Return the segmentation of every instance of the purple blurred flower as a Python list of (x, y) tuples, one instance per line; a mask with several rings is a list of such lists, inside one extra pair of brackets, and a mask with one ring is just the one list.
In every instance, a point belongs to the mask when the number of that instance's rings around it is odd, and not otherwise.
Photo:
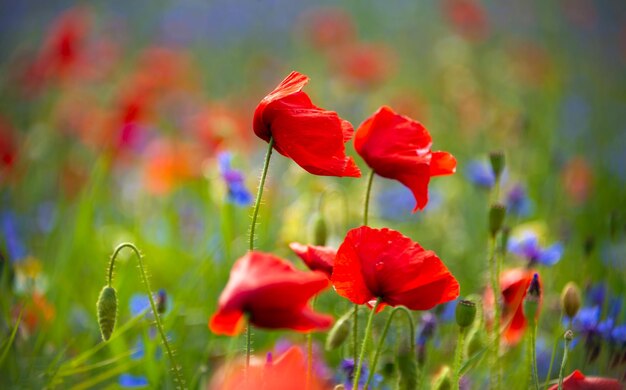
[(23, 259), (27, 256), (27, 251), (19, 235), (17, 223), (15, 214), (10, 211), (4, 211), (0, 216), (1, 227), (6, 247), (8, 257), (11, 262), (17, 262)]
[[(341, 372), (345, 375), (344, 385), (347, 390), (351, 390), (355, 372), (356, 365), (353, 359), (343, 359), (340, 364), (340, 368)], [(364, 361), (362, 366), (358, 384), (360, 389), (363, 387), (369, 375), (369, 371), (365, 362)], [(374, 374), (374, 375), (370, 384), (372, 388), (376, 388), (382, 381), (383, 377), (379, 374)]]
[(556, 264), (561, 259), (564, 249), (562, 244), (558, 242), (546, 248), (542, 248), (539, 244), (537, 236), (531, 232), (526, 232), (521, 238), (510, 238), (508, 245), (508, 250), (512, 253), (525, 258), (531, 263), (537, 263), (549, 266)]
[(466, 174), (470, 182), (477, 186), (485, 188), (490, 188), (494, 186), (495, 182), (495, 176), (491, 167), (488, 163), (482, 161), (474, 160), (468, 163), (466, 169)]
[[(406, 221), (418, 217), (421, 213), (413, 214), (407, 211), (414, 209), (415, 199), (411, 191), (406, 187), (397, 183), (389, 183), (387, 187), (378, 193), (377, 199), (378, 211), (381, 218), (393, 221)], [(442, 197), (440, 193), (433, 189), (429, 189), (428, 194), (429, 201), (423, 212), (435, 210), (442, 204)]]
[(516, 184), (518, 185), (513, 186), (506, 195), (506, 200), (507, 212), (518, 216), (523, 217), (530, 215), (533, 209), (533, 205), (527, 194), (525, 188), (520, 184)]
[(242, 172), (231, 168), (232, 154), (225, 152), (218, 154), (218, 164), (220, 173), (228, 188), (228, 201), (240, 206), (249, 206), (252, 202), (252, 196), (245, 186), (244, 177)]

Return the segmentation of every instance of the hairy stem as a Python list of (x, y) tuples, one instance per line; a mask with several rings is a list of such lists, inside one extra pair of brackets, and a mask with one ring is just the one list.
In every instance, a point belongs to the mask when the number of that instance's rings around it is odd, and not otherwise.
[(363, 225), (366, 226), (368, 225), (368, 218), (369, 206), (371, 190), (374, 176), (374, 171), (370, 170), (368, 178), (365, 196), (364, 202), (364, 206)]
[(381, 301), (381, 298), (377, 298), (376, 302), (369, 315), (365, 329), (365, 333), (362, 345), (358, 362), (356, 362), (356, 372), (354, 376), (352, 389), (358, 389), (358, 383), (360, 376), (363, 362), (367, 346), (371, 331), (371, 327), (375, 313)]
[(153, 297), (153, 293), (150, 287), (149, 280), (142, 260), (142, 256), (136, 246), (131, 243), (123, 243), (118, 245), (113, 254), (110, 261), (109, 266), (108, 278), (107, 282), (109, 286), (111, 286), (115, 261), (120, 251), (125, 248), (131, 249), (134, 253), (138, 261), (141, 279), (146, 288), (151, 308), (155, 319), (155, 323), (165, 348), (174, 372), (174, 378), (177, 388), (185, 388), (185, 383), (182, 375), (180, 366), (177, 363), (173, 352), (163, 328), (157, 308)]
[(259, 186), (257, 192), (255, 203), (253, 209), (252, 219), (250, 228), (249, 241), (249, 249), (251, 252), (254, 248), (255, 235), (255, 231), (260, 205), (262, 196), (266, 179), (274, 143), (273, 137), (271, 137), (268, 143), (268, 147), (265, 158), (263, 169), (260, 180)]
[(492, 340), (491, 363), (491, 379), (490, 383), (492, 388), (500, 389), (500, 361), (499, 357), (500, 339), (500, 295), (499, 282), (498, 267), (496, 257), (496, 238), (491, 236), (490, 243), (489, 264), (491, 285), (494, 301), (494, 314), (491, 339)]
[(463, 353), (465, 337), (467, 332), (467, 327), (459, 327), (459, 336), (457, 344), (455, 349), (455, 353), (453, 369), (453, 389), (459, 390), (460, 374), (461, 365), (463, 358)]

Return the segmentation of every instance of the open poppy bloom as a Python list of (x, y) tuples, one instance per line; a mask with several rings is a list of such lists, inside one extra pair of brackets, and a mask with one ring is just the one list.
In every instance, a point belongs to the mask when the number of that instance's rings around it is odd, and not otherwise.
[[(593, 377), (587, 377), (576, 369), (574, 372), (563, 380), (563, 390), (618, 390), (622, 389), (622, 386), (618, 380), (609, 378)], [(558, 383), (550, 388), (550, 390), (554, 390), (558, 389)]]
[(309, 299), (328, 286), (328, 280), (322, 272), (305, 272), (297, 270), (289, 263), (271, 254), (252, 251), (237, 260), (231, 271), (229, 280), (219, 299), (218, 310), (211, 318), (209, 327), (215, 334), (236, 335), (243, 329), (245, 315), (247, 315), (250, 323), (259, 327), (272, 329), (285, 328), (301, 331), (328, 328), (332, 322), (332, 317), (313, 312), (307, 305)]
[(331, 280), (338, 294), (357, 304), (371, 303), (378, 298), (382, 299), (379, 309), (385, 304), (392, 306), (403, 305), (412, 310), (428, 310), (438, 304), (453, 300), (459, 296), (459, 283), (433, 251), (426, 250), (409, 238), (394, 230), (385, 228), (377, 229), (363, 226), (349, 231), (344, 241), (338, 250)]
[[(509, 344), (517, 344), (522, 338), (527, 325), (527, 320), (523, 311), (523, 302), (533, 278), (535, 271), (522, 268), (515, 268), (503, 272), (500, 276), (500, 287), (502, 295), (502, 301), (503, 305), (501, 325), (505, 327), (504, 334), (504, 340)], [(491, 289), (486, 289), (485, 306), (493, 308), (494, 301)]]
[[(210, 384), (208, 389), (221, 390), (288, 390), (296, 388), (301, 384), (303, 389), (307, 379), (307, 364), (305, 355), (299, 347), (293, 346), (274, 360), (270, 353), (265, 361), (258, 358), (253, 359), (246, 373), (245, 366), (243, 361), (223, 367), (217, 371)], [(317, 375), (311, 375), (310, 381), (307, 388), (318, 390), (329, 388)]]
[(360, 177), (360, 171), (351, 157), (346, 156), (344, 144), (351, 139), (354, 131), (351, 124), (347, 121), (342, 119), (334, 112), (325, 110), (313, 105), (308, 95), (301, 90), (308, 81), (308, 77), (297, 72), (293, 72), (262, 100), (255, 110), (253, 122), (253, 128), (256, 135), (267, 142), (272, 138), (274, 139), (274, 149), (281, 154), (292, 159), (305, 170), (315, 175), (349, 177)]
[(428, 185), (431, 177), (452, 174), (456, 169), (456, 160), (452, 155), (446, 152), (431, 152), (432, 139), (426, 128), (420, 123), (407, 117), (395, 113), (391, 108), (384, 106), (360, 125), (356, 134), (354, 144), (356, 151), (374, 171), (378, 175), (399, 181), (411, 190), (416, 201), (416, 205), (413, 212), (423, 209), (428, 201)]
[(333, 271), (333, 267), (337, 251), (332, 248), (324, 246), (307, 245), (303, 245), (293, 241), (289, 246), (304, 262), (311, 271), (320, 271), (327, 275), (328, 279), (330, 279)]

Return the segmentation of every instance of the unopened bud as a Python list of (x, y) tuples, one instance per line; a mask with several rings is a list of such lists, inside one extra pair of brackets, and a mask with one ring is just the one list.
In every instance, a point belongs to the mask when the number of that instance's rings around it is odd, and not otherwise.
[(467, 300), (460, 300), (456, 307), (456, 321), (459, 326), (464, 329), (472, 325), (476, 315), (476, 306), (474, 302)]
[(327, 225), (322, 213), (318, 212), (313, 216), (311, 224), (311, 229), (312, 241), (314, 245), (319, 246), (325, 246), (327, 241), (328, 233)]
[(574, 336), (574, 334), (572, 330), (567, 330), (564, 335), (564, 338), (566, 342), (569, 342), (573, 340)]
[(334, 326), (331, 329), (328, 334), (325, 345), (326, 350), (329, 351), (333, 350), (341, 346), (348, 336), (350, 332), (351, 319), (353, 314), (352, 309), (335, 322)]
[(97, 303), (97, 311), (98, 321), (103, 341), (107, 341), (110, 338), (115, 325), (117, 314), (117, 301), (116, 290), (110, 286), (105, 286), (100, 293)]
[(524, 300), (524, 306), (523, 310), (526, 317), (529, 321), (535, 321), (538, 314), (539, 303), (541, 294), (541, 289), (538, 275), (539, 274), (535, 273), (531, 282), (526, 296)]
[(561, 306), (563, 311), (569, 318), (573, 318), (577, 313), (581, 306), (581, 294), (580, 290), (577, 285), (573, 282), (568, 282), (564, 288), (561, 294)]
[(493, 238), (501, 228), (503, 224), (506, 213), (506, 209), (504, 205), (500, 204), (495, 204), (490, 207), (489, 213), (489, 229)]
[(501, 151), (494, 151), (489, 154), (489, 158), (491, 165), (493, 173), (497, 180), (499, 179), (504, 169), (505, 165), (505, 154)]

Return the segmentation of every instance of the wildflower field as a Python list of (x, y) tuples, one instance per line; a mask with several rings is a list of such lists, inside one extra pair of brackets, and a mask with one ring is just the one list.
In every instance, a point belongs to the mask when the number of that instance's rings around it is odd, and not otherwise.
[(0, 13), (0, 389), (306, 389), (624, 389), (626, 384), (626, 8), (620, 1), (582, 0), (305, 1), (301, 0), (79, 2), (4, 1)]

